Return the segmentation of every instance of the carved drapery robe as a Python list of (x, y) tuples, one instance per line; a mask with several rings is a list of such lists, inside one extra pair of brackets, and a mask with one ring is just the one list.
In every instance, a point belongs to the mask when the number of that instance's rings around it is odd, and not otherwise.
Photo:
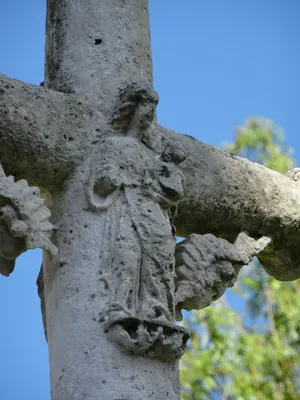
[[(48, 259), (43, 260), (48, 263), (47, 272), (60, 282), (60, 275), (66, 273), (67, 268), (72, 275), (72, 264), (77, 265), (81, 272), (81, 278), (88, 290), (92, 287), (91, 300), (96, 299), (86, 311), (91, 314), (93, 320), (98, 320), (110, 339), (126, 349), (137, 354), (146, 354), (151, 357), (169, 360), (179, 358), (184, 352), (189, 335), (185, 329), (174, 325), (175, 317), (175, 253), (176, 237), (170, 218), (183, 191), (183, 182), (182, 175), (175, 165), (163, 161), (161, 155), (157, 155), (137, 138), (126, 136), (111, 136), (98, 143), (98, 148), (74, 173), (71, 183), (64, 189), (63, 197), (57, 197), (52, 206), (57, 232), (54, 240), (62, 240), (69, 244), (61, 253), (55, 263)], [(67, 283), (59, 289), (61, 293), (67, 293), (72, 306), (67, 312), (66, 319), (74, 319), (73, 310), (80, 306), (80, 293)], [(81, 247), (73, 247), (73, 235), (80, 236)], [(52, 317), (47, 315), (47, 332), (54, 328)], [(46, 303), (52, 296), (57, 299), (57, 294), (47, 292), (45, 298)], [(93, 246), (89, 252), (84, 251), (92, 240)], [(70, 204), (75, 197), (78, 202)], [(51, 277), (46, 275), (45, 281)]]
[(101, 145), (101, 150), (95, 152), (90, 163), (91, 172), (88, 187), (88, 196), (91, 208), (99, 222), (99, 228), (102, 232), (102, 242), (99, 250), (105, 309), (103, 318), (108, 318), (108, 323), (132, 317), (150, 321), (156, 320), (166, 324), (173, 324), (175, 306), (174, 301), (175, 279), (175, 248), (176, 240), (170, 220), (170, 211), (176, 204), (183, 192), (182, 175), (174, 165), (164, 162), (149, 149), (135, 138), (118, 136), (106, 139)]
[[(189, 335), (183, 327), (175, 326), (175, 256), (176, 236), (171, 220), (175, 213), (178, 202), (183, 193), (183, 177), (176, 165), (182, 161), (183, 154), (171, 156), (169, 148), (158, 154), (151, 147), (152, 123), (158, 96), (146, 86), (131, 85), (120, 95), (120, 100), (110, 121), (111, 128), (102, 139), (94, 142), (95, 149), (87, 159), (73, 171), (72, 176), (51, 203), (52, 216), (56, 229), (53, 238), (54, 244), (64, 243), (56, 260), (51, 260), (45, 255), (43, 262), (47, 264), (43, 278), (37, 279), (44, 315), (54, 301), (55, 307), (60, 307), (60, 296), (73, 304), (63, 310), (64, 320), (57, 321), (50, 315), (44, 316), (46, 334), (62, 329), (65, 323), (72, 323), (76, 317), (76, 312), (88, 313), (92, 324), (99, 322), (108, 339), (136, 354), (167, 360), (179, 359), (184, 352)], [(90, 302), (83, 312), (79, 286), (85, 290), (83, 296), (88, 296)], [(73, 278), (75, 269), (80, 277), (80, 286)], [(45, 282), (45, 293), (42, 287)]]

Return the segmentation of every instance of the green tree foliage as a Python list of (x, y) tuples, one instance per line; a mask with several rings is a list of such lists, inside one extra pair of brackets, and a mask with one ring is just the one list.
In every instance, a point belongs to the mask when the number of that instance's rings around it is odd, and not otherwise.
[(235, 141), (232, 145), (224, 144), (225, 150), (249, 159), (279, 172), (284, 173), (293, 168), (294, 166), (294, 161), (291, 156), (293, 151), (294, 150), (285, 143), (283, 131), (271, 120), (264, 118), (251, 118), (246, 121), (244, 126), (240, 126), (236, 128)]
[[(200, 311), (191, 313), (186, 317), (185, 323), (193, 334), (188, 349), (181, 362), (182, 400), (296, 400), (300, 399), (300, 280), (292, 282), (278, 282), (265, 273), (258, 261), (253, 261), (248, 267), (244, 267), (239, 277), (239, 282), (229, 295), (224, 296), (212, 306)], [(243, 156), (283, 173), (294, 167), (294, 161), (291, 157), (292, 149), (286, 145), (282, 131), (270, 120), (253, 118), (246, 121), (245, 126), (237, 128), (235, 142), (225, 146), (227, 151)]]

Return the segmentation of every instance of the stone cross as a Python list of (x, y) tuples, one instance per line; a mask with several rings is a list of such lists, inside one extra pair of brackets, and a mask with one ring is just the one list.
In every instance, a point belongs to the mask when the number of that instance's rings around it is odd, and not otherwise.
[[(0, 272), (5, 275), (11, 274), (17, 256), (30, 248), (43, 247), (43, 265), (38, 281), (44, 325), (49, 348), (52, 400), (143, 400), (178, 400), (180, 396), (178, 361), (184, 351), (189, 336), (184, 327), (175, 324), (175, 318), (181, 320), (181, 311), (206, 307), (235, 282), (239, 269), (257, 254), (268, 273), (283, 281), (300, 278), (299, 258), (300, 192), (298, 169), (285, 176), (200, 142), (192, 137), (168, 130), (157, 123), (155, 113), (158, 97), (153, 88), (147, 0), (47, 0), (45, 86), (38, 87), (0, 76), (0, 179)], [(186, 239), (176, 246), (176, 233)]]

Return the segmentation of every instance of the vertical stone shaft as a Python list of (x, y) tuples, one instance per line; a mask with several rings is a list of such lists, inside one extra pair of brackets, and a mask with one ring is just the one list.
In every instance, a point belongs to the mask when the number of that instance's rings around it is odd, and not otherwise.
[[(53, 194), (52, 210), (52, 221), (57, 229), (52, 238), (59, 248), (58, 256), (50, 259), (45, 253), (43, 262), (44, 268), (45, 304), (51, 380), (51, 400), (166, 400), (178, 400), (180, 396), (178, 361), (166, 362), (132, 355), (108, 340), (101, 323), (100, 312), (103, 307), (103, 284), (100, 273), (103, 266), (99, 257), (102, 243), (110, 240), (110, 236), (102, 237), (104, 229), (101, 218), (88, 210), (86, 190), (90, 167), (88, 159), (67, 182), (62, 193)], [(148, 12), (148, 0), (47, 0), (46, 55), (45, 84), (47, 88), (66, 93), (81, 93), (98, 109), (110, 116), (121, 89), (141, 79), (152, 84), (152, 72)]]
[(115, 103), (119, 90), (137, 80), (142, 78), (152, 84), (152, 67), (150, 41), (148, 7), (148, 0), (47, 0), (46, 47), (45, 87), (66, 93), (84, 93), (90, 101), (100, 105), (103, 111), (109, 111)]
[[(53, 237), (53, 242), (59, 246), (59, 256), (51, 258), (45, 253), (43, 258), (45, 290), (45, 299), (51, 382), (51, 400), (179, 400), (180, 392), (178, 361), (166, 362), (130, 354), (108, 339), (103, 329), (100, 318), (105, 292), (101, 271), (106, 267), (101, 260), (101, 247), (108, 246), (111, 239), (109, 234), (103, 240), (103, 219), (96, 214), (85, 210), (87, 206), (86, 195), (81, 183), (88, 180), (90, 163), (86, 162), (67, 185), (66, 190), (57, 197), (52, 207), (53, 222), (58, 228)], [(114, 217), (110, 223), (117, 222)], [(114, 227), (108, 227), (108, 231)]]

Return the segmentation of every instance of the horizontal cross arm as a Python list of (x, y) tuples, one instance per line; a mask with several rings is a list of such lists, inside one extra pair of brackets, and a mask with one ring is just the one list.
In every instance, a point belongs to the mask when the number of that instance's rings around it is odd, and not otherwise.
[(32, 85), (0, 75), (0, 161), (7, 174), (13, 175), (18, 179), (25, 178), (31, 183), (47, 190), (61, 182), (79, 157), (79, 152), (83, 152), (91, 140), (86, 140), (92, 130), (94, 135), (95, 127), (93, 123), (92, 112), (77, 96), (67, 95)]
[(300, 184), (281, 174), (245, 159), (223, 151), (217, 148), (203, 143), (192, 137), (175, 132), (162, 127), (157, 127), (157, 142), (162, 149), (166, 143), (171, 147), (185, 152), (187, 159), (178, 165), (185, 177), (185, 196), (179, 205), (176, 222), (177, 234), (183, 238), (193, 233), (203, 234), (211, 233), (233, 242), (239, 233), (244, 231), (255, 238), (266, 236), (272, 238), (272, 242), (260, 255), (260, 259), (267, 271), (276, 278), (282, 280), (291, 280), (300, 278), (300, 252), (298, 251), (300, 242)]

